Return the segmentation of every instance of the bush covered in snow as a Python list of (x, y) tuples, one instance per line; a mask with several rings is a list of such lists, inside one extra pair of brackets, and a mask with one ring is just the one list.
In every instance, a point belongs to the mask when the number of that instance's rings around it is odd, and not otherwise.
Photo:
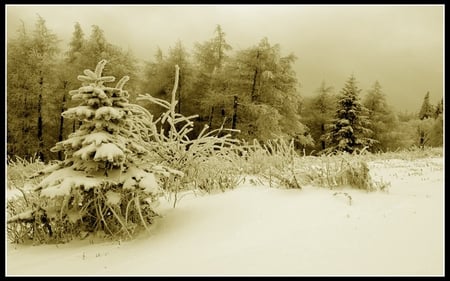
[(162, 188), (173, 196), (173, 206), (176, 207), (178, 192), (189, 190), (197, 190), (207, 192), (232, 188), (237, 185), (238, 172), (235, 155), (239, 148), (240, 141), (231, 137), (231, 133), (236, 130), (221, 128), (209, 131), (206, 124), (203, 129), (194, 139), (189, 138), (189, 134), (194, 128), (193, 120), (199, 116), (195, 115), (186, 117), (174, 111), (178, 102), (175, 98), (178, 84), (179, 72), (179, 67), (175, 66), (176, 70), (175, 79), (170, 102), (145, 94), (138, 97), (139, 102), (146, 101), (159, 105), (166, 110), (154, 123), (154, 132), (151, 143), (145, 147), (158, 157), (158, 161), (164, 165), (183, 173), (180, 175), (174, 174), (170, 177), (165, 179)]

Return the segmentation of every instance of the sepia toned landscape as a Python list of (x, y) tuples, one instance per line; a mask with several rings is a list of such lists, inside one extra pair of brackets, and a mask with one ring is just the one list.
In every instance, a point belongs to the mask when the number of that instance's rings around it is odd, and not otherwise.
[(6, 128), (5, 267), (7, 276), (444, 276), (444, 156), (444, 130), (445, 114), (443, 86), (443, 5), (73, 5), (6, 5)]

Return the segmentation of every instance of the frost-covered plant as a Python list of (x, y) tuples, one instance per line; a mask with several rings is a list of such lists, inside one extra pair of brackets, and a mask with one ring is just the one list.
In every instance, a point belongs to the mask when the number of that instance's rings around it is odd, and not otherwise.
[(299, 160), (297, 168), (302, 177), (302, 181), (306, 184), (312, 184), (325, 187), (334, 188), (345, 186), (368, 191), (373, 191), (377, 190), (376, 186), (369, 172), (369, 167), (366, 161), (361, 156), (345, 153), (342, 153), (334, 155), (323, 155), (319, 157), (306, 157), (310, 161), (303, 161)]
[(272, 140), (268, 140), (262, 143), (254, 140), (252, 144), (247, 144), (243, 147), (244, 153), (243, 161), (239, 162), (242, 171), (247, 174), (262, 176), (268, 180), (270, 186), (274, 185), (279, 187), (294, 188), (302, 189), (302, 188), (297, 175), (294, 170), (296, 160), (299, 156), (294, 147), (294, 140), (289, 141), (289, 142), (283, 139), (274, 139)]
[(45, 167), (45, 163), (44, 163), (37, 157), (30, 157), (29, 159), (23, 158), (17, 156), (13, 157), (8, 156), (7, 159), (6, 173), (7, 175), (7, 189), (21, 189), (27, 185), (37, 184), (36, 180), (32, 180), (30, 181), (29, 177)]
[(311, 184), (331, 188), (335, 188), (344, 186), (371, 191), (384, 189), (385, 184), (381, 184), (373, 181), (369, 172), (369, 167), (365, 158), (368, 156), (362, 151), (358, 154), (340, 153), (331, 155), (323, 155), (319, 157), (309, 156), (300, 156), (295, 149), (293, 142), (288, 142), (282, 139), (267, 141), (262, 144), (256, 141), (251, 145), (245, 145), (245, 156), (239, 164), (244, 173), (258, 176), (268, 180), (269, 186), (278, 187), (302, 189), (302, 186)]
[[(173, 204), (176, 205), (178, 192), (198, 188), (208, 192), (216, 188), (223, 189), (236, 186), (237, 171), (232, 163), (233, 159), (232, 155), (236, 151), (239, 141), (235, 139), (231, 138), (231, 133), (236, 130), (221, 128), (214, 130), (208, 132), (207, 124), (195, 139), (189, 138), (189, 133), (194, 129), (194, 122), (191, 120), (198, 117), (197, 115), (185, 116), (176, 112), (175, 109), (178, 102), (175, 98), (176, 91), (178, 86), (179, 72), (179, 66), (175, 65), (175, 79), (170, 102), (160, 99), (154, 97), (149, 94), (139, 95), (138, 100), (151, 102), (167, 109), (153, 124), (158, 128), (153, 136), (153, 142), (147, 146), (148, 150), (158, 155), (164, 165), (183, 172), (180, 176), (173, 176), (164, 182), (163, 189), (174, 195)], [(169, 130), (167, 131), (163, 129), (167, 122)], [(217, 184), (213, 183), (217, 180)]]
[(114, 82), (114, 76), (101, 76), (107, 60), (101, 60), (94, 71), (86, 70), (77, 78), (83, 83), (79, 89), (71, 91), (72, 99), (81, 101), (81, 105), (69, 109), (62, 114), (64, 118), (77, 119), (83, 123), (78, 130), (69, 136), (66, 140), (59, 142), (52, 148), (53, 152), (63, 151), (66, 159), (45, 169), (39, 174), (48, 174), (37, 186), (35, 190), (41, 199), (38, 205), (8, 219), (8, 223), (32, 223), (44, 228), (49, 238), (59, 241), (82, 232), (104, 232), (110, 235), (120, 235), (125, 234), (131, 237), (135, 230), (141, 227), (147, 228), (156, 214), (152, 206), (157, 200), (161, 192), (159, 176), (169, 176), (172, 171), (152, 162), (152, 155), (144, 146), (152, 134), (152, 115), (138, 106), (128, 103), (128, 92), (123, 88), (129, 77), (125, 76), (113, 87), (105, 86), (105, 83)]

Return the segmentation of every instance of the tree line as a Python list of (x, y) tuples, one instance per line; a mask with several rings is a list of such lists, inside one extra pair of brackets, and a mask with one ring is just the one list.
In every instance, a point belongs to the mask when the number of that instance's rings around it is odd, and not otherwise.
[[(435, 106), (430, 104), (428, 92), (419, 113), (397, 113), (388, 105), (381, 85), (377, 80), (364, 96), (355, 76), (351, 74), (343, 87), (338, 92), (324, 81), (312, 97), (303, 97), (299, 92), (296, 74), (293, 68), (296, 58), (294, 54), (282, 54), (280, 45), (270, 43), (268, 38), (263, 38), (255, 45), (236, 51), (226, 42), (226, 34), (218, 24), (215, 28), (212, 38), (195, 44), (192, 52), (188, 51), (180, 40), (166, 51), (158, 49), (150, 61), (139, 61), (132, 53), (108, 42), (100, 26), (93, 25), (88, 37), (82, 29), (79, 23), (75, 24), (71, 39), (65, 51), (60, 49), (58, 36), (47, 27), (44, 19), (38, 15), (33, 31), (29, 32), (23, 22), (14, 38), (7, 42), (7, 155), (25, 157), (37, 156), (44, 161), (63, 159), (65, 155), (51, 152), (50, 148), (57, 142), (65, 139), (78, 128), (80, 122), (64, 119), (61, 115), (66, 109), (78, 105), (70, 98), (69, 91), (80, 87), (77, 75), (85, 69), (90, 69), (103, 59), (110, 61), (104, 70), (105, 75), (120, 77), (127, 75), (131, 78), (127, 85), (131, 102), (137, 102), (137, 95), (147, 93), (158, 98), (169, 100), (173, 85), (175, 64), (180, 67), (177, 95), (178, 102), (176, 112), (185, 116), (196, 115), (194, 130), (189, 134), (193, 138), (207, 125), (211, 131), (222, 127), (240, 130), (232, 136), (251, 143), (254, 139), (262, 142), (273, 139), (294, 140), (296, 147), (309, 154), (328, 153), (338, 151), (352, 152), (364, 148), (374, 152), (400, 149), (414, 146), (443, 146), (443, 99)], [(142, 104), (157, 118), (165, 109), (149, 104)]]

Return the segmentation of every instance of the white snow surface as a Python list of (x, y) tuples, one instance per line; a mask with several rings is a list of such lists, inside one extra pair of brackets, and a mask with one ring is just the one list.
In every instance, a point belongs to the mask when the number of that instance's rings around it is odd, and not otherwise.
[[(144, 233), (133, 241), (108, 241), (90, 238), (57, 245), (19, 245), (6, 243), (6, 275), (11, 276), (43, 275), (114, 276), (205, 276), (350, 276), (355, 275), (398, 276), (423, 275), (444, 276), (444, 179), (442, 158), (428, 158), (411, 161), (399, 160), (374, 161), (370, 163), (371, 172), (374, 179), (392, 183), (388, 192), (368, 192), (347, 188), (330, 190), (313, 186), (305, 186), (302, 190), (273, 188), (263, 185), (254, 185), (249, 175), (236, 189), (209, 195), (186, 193), (173, 209), (171, 203), (162, 198), (158, 210), (162, 216), (151, 227), (149, 233)], [(344, 193), (352, 197), (351, 204)]]

